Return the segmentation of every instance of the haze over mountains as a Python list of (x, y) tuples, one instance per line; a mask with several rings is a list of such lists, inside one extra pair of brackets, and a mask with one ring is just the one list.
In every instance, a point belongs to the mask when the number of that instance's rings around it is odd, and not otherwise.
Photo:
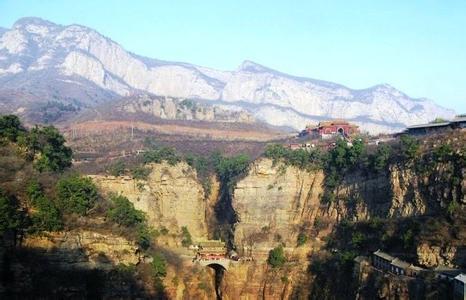
[(90, 107), (135, 94), (145, 93), (179, 98), (198, 99), (211, 104), (244, 109), (256, 118), (272, 125), (285, 126), (301, 129), (308, 123), (330, 118), (345, 118), (361, 125), (364, 130), (374, 133), (400, 130), (408, 125), (428, 122), (437, 117), (452, 118), (454, 111), (442, 107), (427, 99), (413, 99), (387, 84), (380, 85), (360, 90), (354, 90), (335, 83), (287, 75), (246, 60), (235, 71), (222, 71), (185, 63), (163, 61), (139, 56), (127, 51), (115, 42), (103, 36), (94, 30), (80, 25), (61, 26), (38, 18), (24, 18), (17, 21), (11, 29), (0, 29), (0, 111), (22, 113), (36, 109), (43, 103), (54, 100), (86, 107)]

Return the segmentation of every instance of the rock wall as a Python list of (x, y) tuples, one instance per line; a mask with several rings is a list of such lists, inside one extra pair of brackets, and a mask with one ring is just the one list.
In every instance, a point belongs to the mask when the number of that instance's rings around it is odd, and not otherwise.
[(451, 200), (466, 203), (464, 190), (466, 190), (466, 177), (463, 175), (458, 184), (454, 184), (454, 172), (452, 164), (437, 164), (432, 172), (423, 174), (415, 170), (415, 167), (409, 164), (401, 165), (395, 164), (390, 166), (388, 174), (371, 175), (367, 176), (356, 173), (347, 175), (339, 186), (335, 189), (336, 197), (335, 203), (329, 204), (329, 214), (337, 219), (348, 218), (354, 220), (366, 220), (374, 217), (389, 218), (419, 216), (434, 213), (438, 213), (441, 208), (445, 208)]
[(21, 244), (2, 253), (2, 273), (4, 277), (0, 282), (0, 299), (7, 299), (126, 299), (147, 297), (146, 289), (135, 278), (124, 275), (126, 270), (134, 269), (142, 261), (138, 248), (135, 243), (115, 234), (99, 232), (90, 230), (79, 230), (75, 229), (70, 231), (47, 233), (39, 235), (26, 235)]
[(173, 167), (165, 162), (160, 164), (150, 164), (151, 172), (146, 180), (135, 180), (129, 177), (102, 176), (98, 175), (91, 176), (96, 184), (106, 193), (121, 193), (131, 201), (137, 209), (144, 211), (147, 215), (149, 223), (156, 228), (161, 227), (166, 227), (171, 232), (178, 232), (182, 226), (187, 226), (191, 234), (195, 238), (205, 238), (207, 235), (206, 206), (206, 202), (203, 188), (197, 178), (196, 171), (182, 161)]
[(429, 268), (434, 268), (438, 266), (445, 266), (455, 268), (459, 268), (466, 265), (466, 244), (463, 242), (461, 246), (452, 245), (446, 242), (444, 245), (435, 244), (433, 245), (427, 242), (422, 242), (416, 247), (416, 252), (418, 259), (419, 264)]
[(143, 112), (154, 116), (158, 118), (173, 120), (194, 120), (214, 122), (235, 122), (250, 123), (255, 122), (255, 118), (245, 110), (232, 106), (222, 106), (202, 104), (192, 100), (186, 100), (167, 97), (152, 97), (145, 95), (126, 99), (118, 107), (119, 111), (134, 113)]
[(91, 231), (82, 231), (74, 230), (63, 232), (51, 232), (40, 235), (27, 236), (21, 245), (27, 249), (31, 249), (46, 256), (49, 263), (56, 265), (64, 269), (111, 269), (119, 264), (132, 265), (138, 264), (140, 260), (138, 248), (135, 243), (122, 237), (111, 234), (104, 234)]
[[(426, 214), (442, 206), (442, 199), (459, 195), (448, 185), (443, 184), (432, 185), (440, 178), (449, 180), (443, 168), (437, 169), (435, 174), (425, 177), (419, 175), (408, 166), (392, 165), (387, 175), (369, 176), (354, 174), (347, 176), (336, 190), (336, 201), (325, 204), (321, 203), (325, 176), (323, 171), (309, 172), (279, 163), (275, 165), (268, 159), (260, 159), (252, 163), (247, 174), (238, 181), (232, 192), (232, 207), (238, 219), (234, 226), (233, 244), (240, 256), (253, 260), (236, 263), (224, 273), (218, 291), (224, 299), (273, 299), (308, 298), (313, 278), (308, 269), (313, 262), (309, 260), (310, 254), (321, 252), (326, 241), (322, 238), (331, 232), (333, 226), (345, 217), (355, 221), (371, 219), (375, 217), (386, 218), (411, 217)], [(171, 231), (177, 231), (182, 226), (187, 226), (194, 237), (200, 238), (211, 237), (217, 225), (214, 207), (219, 197), (219, 182), (212, 178), (212, 192), (206, 197), (194, 170), (184, 163), (173, 166), (164, 163), (151, 165), (152, 170), (147, 181), (138, 181), (127, 177), (93, 176), (96, 183), (106, 192), (122, 193), (134, 203), (135, 207), (146, 212), (152, 225), (166, 227)], [(172, 270), (164, 281), (171, 299), (209, 299), (215, 296), (215, 272), (209, 268), (198, 268), (185, 258), (182, 266)], [(369, 299), (373, 296), (391, 299), (395, 297), (405, 298), (423, 287), (413, 280), (402, 281), (396, 278), (388, 278), (371, 271), (362, 277), (360, 299)], [(417, 249), (419, 264), (431, 267), (441, 264), (456, 266), (465, 258), (463, 246), (420, 244)], [(283, 268), (273, 269), (266, 262), (269, 250), (283, 243), (288, 261)], [(303, 233), (310, 239), (301, 246), (297, 247), (298, 233)], [(367, 287), (371, 285), (377, 287), (369, 292)], [(326, 226), (317, 225), (325, 220)]]
[(299, 232), (310, 227), (319, 212), (320, 198), (322, 191), (323, 172), (319, 171), (312, 173), (300, 170), (294, 167), (286, 167), (281, 164), (274, 165), (270, 159), (260, 159), (252, 164), (246, 177), (238, 182), (233, 192), (232, 206), (237, 215), (238, 221), (235, 225), (234, 242), (238, 250), (245, 254), (267, 252), (282, 242), (288, 247), (295, 248)]

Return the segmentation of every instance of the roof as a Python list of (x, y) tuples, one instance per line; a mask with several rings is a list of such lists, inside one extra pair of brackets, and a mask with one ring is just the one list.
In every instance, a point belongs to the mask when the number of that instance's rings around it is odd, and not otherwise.
[(433, 123), (425, 124), (413, 125), (406, 128), (408, 129), (414, 129), (423, 128), (440, 127), (449, 126), (450, 124), (450, 122), (443, 122), (439, 123)]
[(379, 249), (380, 250), (375, 251), (373, 254), (377, 256), (382, 258), (391, 262), (392, 261), (396, 258), (384, 252)]
[(452, 120), (451, 119), (451, 123), (464, 122), (466, 122), (466, 115), (461, 115), (457, 116)]
[(349, 123), (349, 122), (344, 120), (340, 120), (336, 119), (338, 120), (333, 120), (323, 121), (319, 122), (318, 127), (326, 126), (339, 125), (348, 125), (354, 127), (358, 127), (357, 125)]
[(460, 281), (466, 284), (466, 274), (462, 273), (458, 275), (455, 277), (455, 281), (456, 280)]
[(423, 271), (425, 270), (421, 267), (417, 266), (411, 264), (409, 267), (409, 269), (411, 269), (417, 271)]
[(460, 274), (462, 272), (458, 269), (456, 269), (441, 265), (438, 265), (434, 270), (435, 272), (440, 273), (447, 275), (451, 277), (452, 276), (454, 277)]
[(220, 240), (208, 240), (204, 241), (201, 241), (197, 244), (200, 244), (198, 245), (204, 248), (214, 248), (216, 247), (221, 248), (225, 247), (225, 243)]
[(396, 258), (390, 263), (393, 265), (397, 267), (405, 269), (409, 267), (410, 265), (410, 264), (404, 261), (397, 258)]
[(367, 257), (365, 256), (358, 256), (354, 258), (354, 261), (360, 263), (364, 261), (367, 261)]

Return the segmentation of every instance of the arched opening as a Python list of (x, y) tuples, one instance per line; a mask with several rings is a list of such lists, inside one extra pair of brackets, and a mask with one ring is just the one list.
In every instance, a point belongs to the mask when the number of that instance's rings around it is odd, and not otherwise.
[(226, 268), (222, 265), (217, 263), (213, 263), (208, 265), (207, 266), (213, 269), (215, 273), (214, 283), (216, 295), (217, 300), (222, 300), (221, 285)]
[(337, 128), (339, 129), (337, 130), (339, 134), (344, 135), (344, 129), (340, 127), (341, 128)]

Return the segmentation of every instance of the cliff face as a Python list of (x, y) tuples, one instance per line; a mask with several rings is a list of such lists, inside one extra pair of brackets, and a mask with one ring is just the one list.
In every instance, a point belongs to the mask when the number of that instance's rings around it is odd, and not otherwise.
[[(395, 165), (390, 165), (388, 174), (364, 176), (356, 173), (346, 176), (342, 183), (335, 190), (336, 196), (336, 202), (329, 204), (329, 214), (338, 219), (347, 218), (354, 220), (366, 220), (374, 217), (389, 218), (420, 216), (426, 214), (437, 213), (441, 209), (446, 207), (450, 201), (454, 201), (466, 203), (464, 191), (466, 184), (466, 177), (455, 179), (454, 168), (453, 164), (437, 164), (431, 172), (422, 173), (416, 171), (413, 165)], [(458, 183), (452, 185), (457, 179)]]
[(114, 107), (117, 111), (123, 112), (138, 113), (140, 112), (152, 115), (158, 118), (173, 120), (189, 120), (229, 122), (241, 122), (250, 123), (255, 121), (254, 117), (246, 111), (237, 107), (224, 105), (222, 106), (201, 104), (197, 102), (190, 100), (177, 99), (168, 97), (154, 97), (144, 95), (132, 98), (126, 98), (116, 103)]
[(138, 253), (138, 248), (134, 242), (129, 241), (122, 237), (111, 234), (105, 234), (89, 231), (74, 231), (48, 233), (41, 236), (28, 236), (23, 242), (22, 246), (27, 249), (32, 249), (47, 256), (49, 263), (59, 266), (60, 268), (69, 269), (75, 268), (82, 269), (113, 269), (117, 264), (134, 265), (139, 263), (140, 259)]
[(182, 226), (186, 226), (194, 238), (207, 237), (206, 205), (205, 196), (202, 186), (197, 178), (196, 172), (189, 166), (183, 162), (174, 166), (164, 163), (150, 165), (151, 173), (146, 180), (135, 180), (129, 177), (97, 176), (92, 176), (95, 183), (106, 193), (120, 193), (127, 197), (134, 205), (136, 209), (141, 210), (146, 213), (150, 224), (155, 227), (165, 227), (171, 232), (178, 232)]
[(119, 298), (138, 298), (147, 296), (145, 288), (124, 271), (134, 269), (141, 261), (138, 248), (135, 243), (115, 234), (84, 230), (73, 230), (64, 232), (45, 233), (41, 235), (27, 235), (14, 253), (2, 253), (2, 272), (8, 279), (1, 282), (7, 284), (3, 287), (0, 282), (0, 297), (25, 299), (38, 298), (102, 298), (106, 299)]
[(253, 163), (247, 176), (238, 182), (233, 193), (232, 205), (238, 217), (238, 221), (235, 225), (235, 237), (234, 241), (237, 248), (245, 253), (267, 251), (282, 242), (288, 247), (295, 248), (298, 235), (303, 230), (309, 229), (319, 211), (320, 197), (322, 190), (323, 173), (319, 171), (312, 173), (300, 170), (293, 167), (287, 167), (281, 164), (274, 166), (270, 159), (262, 159)]
[[(340, 220), (349, 218), (355, 221), (363, 221), (377, 217), (385, 219), (408, 218), (427, 214), (445, 206), (451, 199), (460, 200), (464, 197), (457, 188), (465, 183), (462, 178), (460, 185), (436, 184), (439, 180), (451, 182), (451, 172), (448, 166), (438, 166), (430, 175), (422, 175), (409, 166), (392, 165), (386, 175), (366, 176), (355, 174), (346, 177), (336, 189), (336, 201), (325, 204), (321, 203), (325, 177), (322, 171), (309, 172), (279, 163), (275, 165), (268, 159), (260, 159), (252, 163), (247, 174), (238, 181), (232, 192), (232, 207), (237, 217), (234, 227), (233, 244), (241, 257), (253, 259), (234, 264), (224, 273), (217, 287), (214, 280), (217, 273), (210, 268), (193, 265), (188, 255), (182, 259), (183, 268), (172, 266), (164, 283), (170, 296), (177, 299), (188, 298), (208, 299), (218, 293), (225, 299), (278, 298), (308, 297), (313, 279), (308, 269), (313, 262), (309, 260), (309, 256), (324, 250), (325, 243), (323, 239)], [(216, 224), (214, 207), (219, 199), (219, 182), (213, 180), (212, 191), (207, 199), (195, 171), (183, 163), (172, 166), (165, 163), (151, 165), (151, 173), (146, 182), (123, 177), (93, 176), (96, 183), (106, 192), (122, 193), (132, 201), (137, 208), (146, 212), (152, 225), (165, 227), (171, 231), (179, 231), (180, 226), (187, 226), (194, 237), (200, 238), (211, 237)], [(418, 264), (428, 267), (440, 265), (459, 266), (464, 265), (465, 249), (460, 229), (457, 237), (441, 243), (434, 239), (418, 244), (415, 250), (418, 257)], [(422, 282), (387, 278), (373, 270), (368, 270), (359, 284), (361, 299), (394, 296), (404, 298), (424, 287)], [(287, 262), (283, 268), (272, 269), (266, 262), (269, 251), (280, 244), (284, 244)], [(300, 232), (309, 239), (298, 247), (297, 242)]]

